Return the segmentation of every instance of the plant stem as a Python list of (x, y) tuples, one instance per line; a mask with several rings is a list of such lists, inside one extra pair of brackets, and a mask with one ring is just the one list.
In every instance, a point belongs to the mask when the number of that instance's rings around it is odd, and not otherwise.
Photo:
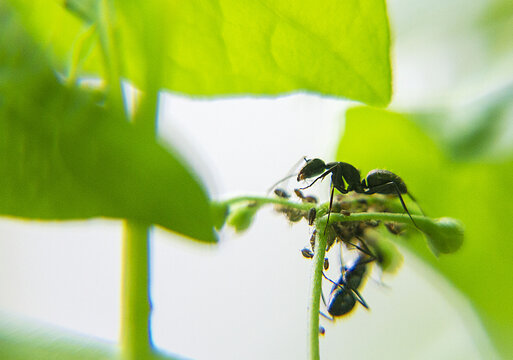
[(221, 205), (225, 205), (229, 206), (241, 202), (256, 202), (260, 204), (274, 204), (283, 205), (292, 208), (303, 210), (308, 210), (311, 208), (316, 207), (316, 204), (310, 203), (298, 203), (292, 202), (284, 198), (271, 198), (259, 196), (239, 196), (220, 202)]
[[(121, 295), (122, 299), (121, 333), (120, 337), (122, 358), (128, 360), (146, 359), (152, 354), (151, 333), (150, 267), (150, 225), (140, 224), (127, 220), (124, 225), (125, 229), (122, 257), (123, 264), (122, 271), (123, 286)], [(136, 113), (133, 120), (134, 127), (140, 132), (141, 136), (154, 136), (156, 124), (156, 115), (158, 100), (158, 91), (146, 94), (142, 101), (140, 109)]]
[(128, 360), (143, 359), (148, 358), (151, 352), (150, 323), (150, 316), (151, 308), (149, 295), (149, 228), (145, 225), (135, 223), (131, 221), (125, 221), (124, 226), (124, 232), (122, 248), (122, 279), (121, 302), (121, 331), (120, 338), (122, 358)]
[(323, 231), (317, 231), (317, 236), (315, 244), (314, 255), (312, 267), (312, 278), (311, 297), (309, 311), (309, 324), (308, 331), (310, 359), (313, 360), (317, 360), (320, 358), (319, 345), (319, 322), (320, 300), (322, 288), (322, 276), (325, 253), (327, 243)]

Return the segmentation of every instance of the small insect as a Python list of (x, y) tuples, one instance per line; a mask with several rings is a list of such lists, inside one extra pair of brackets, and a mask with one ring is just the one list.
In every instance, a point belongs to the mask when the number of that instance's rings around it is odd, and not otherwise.
[(324, 260), (323, 266), (324, 270), (328, 270), (329, 268), (329, 260), (330, 259), (326, 258)]
[(316, 210), (315, 208), (311, 208), (308, 212), (308, 222), (310, 226), (313, 225), (316, 218)]
[(294, 189), (294, 192), (298, 198), (299, 198), (305, 203), (317, 203), (317, 198), (313, 196), (306, 196), (302, 193), (300, 189)]
[(359, 170), (349, 163), (341, 162), (331, 162), (326, 164), (323, 160), (317, 158), (306, 160), (305, 166), (298, 172), (297, 181), (305, 180), (311, 178), (316, 177), (312, 183), (300, 189), (305, 189), (310, 187), (320, 179), (324, 179), (327, 175), (331, 174), (331, 191), (327, 223), (328, 225), (333, 203), (334, 190), (337, 189), (341, 194), (346, 194), (352, 191), (363, 194), (394, 194), (398, 196), (403, 208), (410, 218), (413, 224), (418, 228), (409, 211), (401, 195), (406, 193), (415, 203), (416, 201), (407, 190), (406, 184), (399, 176), (387, 170), (379, 169), (371, 170), (362, 181)]
[(301, 252), (303, 256), (303, 257), (308, 258), (313, 258), (314, 254), (313, 251), (307, 248), (303, 248), (301, 251)]
[(279, 197), (282, 198), (290, 198), (290, 196), (285, 190), (277, 188), (277, 189), (274, 190), (274, 194)]

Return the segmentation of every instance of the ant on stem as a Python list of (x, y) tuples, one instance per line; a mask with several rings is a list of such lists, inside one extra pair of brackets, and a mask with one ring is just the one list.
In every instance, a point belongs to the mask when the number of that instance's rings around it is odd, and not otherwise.
[(297, 181), (305, 180), (317, 176), (312, 183), (300, 189), (307, 189), (320, 179), (324, 179), (327, 175), (331, 174), (331, 192), (328, 213), (327, 226), (329, 223), (329, 219), (333, 203), (334, 189), (345, 195), (351, 191), (362, 194), (382, 194), (386, 195), (393, 194), (398, 196), (403, 208), (410, 218), (413, 224), (420, 230), (411, 215), (405, 203), (401, 194), (407, 194), (415, 203), (416, 201), (408, 191), (405, 183), (399, 176), (387, 170), (379, 169), (371, 170), (362, 180), (359, 170), (349, 163), (341, 162), (334, 162), (326, 163), (322, 160), (317, 158), (309, 159), (305, 158), (306, 164), (299, 172), (297, 176)]

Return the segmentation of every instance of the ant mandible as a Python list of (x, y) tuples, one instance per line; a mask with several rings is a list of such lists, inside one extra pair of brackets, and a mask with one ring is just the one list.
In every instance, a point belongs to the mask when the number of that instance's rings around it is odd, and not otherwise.
[(306, 164), (299, 172), (297, 176), (297, 181), (303, 180), (318, 176), (311, 184), (301, 189), (305, 189), (311, 187), (317, 180), (322, 179), (331, 173), (331, 192), (326, 229), (327, 228), (332, 207), (334, 192), (336, 188), (340, 193), (345, 194), (351, 191), (364, 194), (395, 194), (398, 196), (403, 208), (406, 212), (415, 226), (420, 230), (411, 215), (401, 195), (406, 193), (412, 200), (416, 202), (414, 198), (408, 193), (406, 185), (402, 179), (397, 175), (387, 170), (379, 169), (371, 170), (362, 181), (359, 170), (349, 163), (341, 162), (331, 162), (326, 164), (323, 160), (317, 158), (309, 159), (305, 158)]

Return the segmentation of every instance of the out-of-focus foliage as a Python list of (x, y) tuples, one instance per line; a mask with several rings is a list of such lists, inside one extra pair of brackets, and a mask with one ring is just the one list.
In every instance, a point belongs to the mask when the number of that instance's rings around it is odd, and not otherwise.
[(488, 44), (490, 44), (490, 51), (497, 53), (506, 53), (513, 50), (513, 43), (511, 40), (513, 36), (513, 3), (509, 0), (492, 0), (486, 10), (482, 14), (477, 23), (488, 38)]
[[(213, 223), (221, 227), (227, 214), (220, 208), (211, 208), (201, 182), (179, 160), (155, 141), (153, 131), (159, 91), (163, 88), (190, 95), (214, 96), (237, 94), (271, 95), (300, 90), (353, 99), (375, 105), (388, 105), (391, 95), (391, 79), (388, 20), (383, 0), (358, 0), (317, 2), (310, 0), (296, 2), (204, 1), (111, 1), (89, 0), (36, 1), (10, 0), (14, 15), (5, 3), (0, 3), (0, 164), (0, 214), (40, 219), (63, 220), (101, 216), (123, 218), (144, 224), (157, 224), (179, 233), (204, 241), (214, 241)], [(8, 358), (30, 357), (34, 353), (43, 358), (80, 358), (94, 349), (83, 348), (76, 356), (66, 342), (47, 344), (54, 339), (41, 338), (29, 343), (15, 337), (0, 337), (2, 355)], [(134, 108), (134, 125), (126, 121), (122, 105), (121, 79), (130, 81), (141, 91)], [(80, 77), (91, 76), (102, 81), (103, 87), (96, 93), (78, 88)]]
[[(510, 305), (513, 300), (513, 283), (510, 274), (513, 267), (513, 244), (510, 240), (513, 229), (511, 220), (513, 216), (513, 197), (510, 191), (513, 187), (513, 156), (503, 157), (494, 161), (455, 159), (446, 152), (417, 125), (412, 121), (413, 117), (363, 107), (349, 110), (346, 115), (346, 130), (338, 148), (337, 159), (354, 164), (364, 173), (375, 168), (386, 168), (401, 176), (428, 216), (449, 216), (461, 220), (465, 227), (465, 241), (461, 249), (456, 253), (435, 258), (420, 239), (405, 240), (401, 243), (408, 247), (444, 276), (470, 299), (497, 347), (506, 356), (513, 354), (513, 310)], [(467, 146), (472, 147), (471, 141)]]
[(429, 112), (411, 113), (410, 116), (418, 122), (431, 137), (437, 141), (450, 158), (460, 161), (494, 161), (499, 158), (507, 158), (513, 149), (513, 79), (506, 79), (505, 84), (499, 88), (484, 94), (480, 94), (475, 98), (443, 110)]
[(0, 61), (0, 148), (2, 155), (0, 162), (0, 214), (48, 220), (85, 218), (99, 216), (131, 219), (146, 224), (156, 224), (202, 241), (214, 241), (213, 226), (207, 195), (197, 180), (176, 157), (167, 151), (151, 137), (139, 132), (125, 120), (125, 115), (115, 109), (99, 105), (102, 100), (101, 95), (65, 86), (60, 83), (45, 59), (44, 55), (20, 28), (16, 18), (3, 5), (0, 9), (0, 46), (2, 53)]
[[(3, 314), (0, 318), (0, 359), (4, 360), (25, 360), (29, 359), (46, 360), (53, 360), (57, 359), (70, 360), (95, 360), (120, 359), (118, 347), (114, 344), (94, 338), (67, 332), (65, 332), (61, 329), (39, 324), (37, 325), (33, 323), (9, 316)], [(143, 360), (163, 360), (182, 359), (180, 357), (156, 351)]]
[[(391, 74), (389, 56), (389, 30), (384, 0), (313, 1), (309, 0), (296, 1), (292, 4), (288, 1), (244, 1), (232, 0), (219, 2), (189, 1), (115, 1), (111, 2), (89, 1), (61, 1), (57, 2), (13, 0), (34, 35), (51, 49), (55, 65), (60, 69), (65, 69), (68, 59), (68, 52), (83, 27), (96, 23), (100, 36), (97, 44), (83, 63), (83, 74), (107, 74), (103, 66), (118, 66), (121, 74), (143, 88), (150, 82), (158, 81), (165, 88), (190, 95), (271, 94), (302, 90), (333, 96), (345, 97), (375, 105), (387, 105), (391, 96)], [(108, 42), (118, 48), (120, 57), (104, 65), (99, 54)]]

